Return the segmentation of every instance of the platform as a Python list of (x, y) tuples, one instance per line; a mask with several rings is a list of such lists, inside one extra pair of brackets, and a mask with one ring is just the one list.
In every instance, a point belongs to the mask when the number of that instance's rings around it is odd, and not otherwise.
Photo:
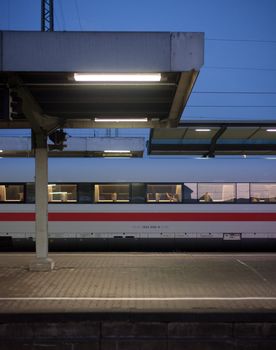
[(61, 344), (68, 343), (68, 349), (200, 349), (218, 349), (222, 346), (226, 349), (276, 349), (276, 253), (161, 253), (71, 253), (49, 254), (55, 262), (55, 269), (51, 272), (29, 272), (28, 265), (34, 254), (26, 253), (1, 253), (0, 258), (0, 339), (3, 349), (10, 349), (24, 343), (27, 349), (38, 349), (45, 348), (64, 349)]
[(206, 312), (263, 311), (276, 312), (276, 254), (223, 254), (135, 253), (72, 253), (50, 254), (56, 265), (54, 272), (29, 272), (28, 265), (34, 254), (28, 253), (1, 253), (0, 258), (0, 309), (2, 314), (7, 313), (76, 312), (115, 311), (126, 312), (130, 311), (153, 312)]

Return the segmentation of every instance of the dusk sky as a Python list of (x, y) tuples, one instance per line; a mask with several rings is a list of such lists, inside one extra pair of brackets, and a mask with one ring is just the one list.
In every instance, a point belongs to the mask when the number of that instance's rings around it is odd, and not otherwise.
[[(223, 119), (245, 119), (276, 120), (276, 0), (99, 0), (55, 0), (55, 31), (200, 31), (205, 32), (205, 62), (195, 86), (187, 107), (182, 118)], [(0, 0), (0, 30), (40, 30), (40, 0)]]

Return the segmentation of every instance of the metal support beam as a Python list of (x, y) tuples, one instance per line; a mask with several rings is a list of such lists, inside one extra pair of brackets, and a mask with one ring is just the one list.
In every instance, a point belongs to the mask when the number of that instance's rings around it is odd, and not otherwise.
[[(235, 154), (239, 155), (243, 153), (241, 152), (246, 152), (254, 154), (261, 154), (263, 151), (266, 154), (275, 154), (276, 150), (276, 144), (269, 144), (269, 142), (263, 144), (246, 143), (244, 144), (239, 143), (237, 144), (216, 144), (216, 153), (221, 154)], [(209, 150), (210, 144), (201, 144), (197, 143), (191, 144), (169, 144), (164, 143), (162, 144), (151, 144), (151, 155), (156, 155), (171, 154), (178, 155), (182, 152), (184, 154), (199, 154), (205, 152), (206, 154)]]
[(51, 32), (54, 31), (54, 11), (53, 6), (54, 8), (53, 0), (41, 0), (41, 30), (42, 32), (51, 31)]
[[(30, 92), (28, 88), (23, 86), (23, 83), (20, 78), (16, 75), (11, 75), (9, 79), (8, 84), (9, 88), (16, 91), (17, 95), (22, 99), (22, 112), (25, 116), (30, 124), (29, 126), (34, 132), (39, 134), (45, 130), (49, 133), (54, 130), (61, 126), (60, 120), (55, 117), (51, 117), (43, 114), (43, 111)], [(13, 121), (15, 124), (17, 121)]]
[(41, 133), (35, 135), (36, 148), (35, 151), (35, 191), (36, 213), (36, 259), (30, 263), (30, 271), (51, 271), (54, 266), (54, 262), (48, 258), (48, 162), (47, 139), (47, 135)]
[(203, 155), (203, 157), (214, 157), (215, 155), (216, 145), (217, 141), (223, 133), (227, 130), (227, 126), (225, 125), (223, 125), (216, 133), (213, 137), (211, 141), (211, 144), (209, 150), (206, 154)]
[[(58, 118), (48, 117), (50, 119), (45, 118), (45, 119), (42, 123), (42, 129), (47, 131), (49, 133), (59, 128), (73, 128), (88, 129), (92, 128), (99, 129), (113, 128), (111, 129), (134, 128), (160, 128), (164, 127), (165, 121), (160, 120), (150, 120), (147, 122), (110, 122), (106, 123), (102, 122), (96, 122), (93, 120), (71, 119), (67, 119), (61, 122), (60, 123)], [(18, 129), (31, 129), (35, 130), (40, 131), (40, 128), (34, 127), (34, 123), (30, 121), (30, 117), (29, 119), (8, 121), (4, 120), (0, 120), (0, 129), (11, 129), (9, 128)], [(39, 127), (39, 123), (35, 125)]]
[(271, 120), (261, 120), (261, 118), (260, 117), (259, 121), (252, 121), (244, 120), (234, 121), (230, 121), (226, 122), (225, 120), (210, 120), (206, 121), (202, 120), (192, 120), (188, 121), (186, 120), (179, 123), (178, 127), (184, 128), (191, 127), (200, 127), (198, 128), (204, 127), (208, 128), (209, 127), (218, 127), (227, 126), (228, 128), (233, 127), (246, 127), (244, 128), (253, 127), (258, 127), (275, 128), (276, 126), (276, 122)]
[(168, 127), (177, 127), (181, 118), (181, 112), (183, 111), (191, 93), (199, 72), (198, 72), (194, 70), (190, 72), (182, 72), (180, 78), (178, 85), (168, 118)]

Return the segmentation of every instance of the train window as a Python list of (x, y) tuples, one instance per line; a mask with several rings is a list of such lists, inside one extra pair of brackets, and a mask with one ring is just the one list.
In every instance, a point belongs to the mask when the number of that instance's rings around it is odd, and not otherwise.
[(130, 201), (129, 197), (129, 188), (130, 188), (129, 184), (95, 184), (94, 190), (95, 190), (94, 196), (96, 204), (97, 203), (126, 203)]
[(145, 203), (145, 184), (143, 183), (132, 183), (131, 190), (131, 202), (134, 203)]
[(2, 184), (4, 185), (0, 185), (0, 202), (24, 202), (24, 185), (14, 184)]
[(75, 184), (49, 184), (48, 187), (48, 201), (51, 203), (64, 203), (77, 202), (77, 185)]
[(248, 203), (249, 201), (249, 184), (247, 183), (237, 183), (237, 202), (240, 203)]
[(182, 186), (179, 184), (147, 184), (147, 202), (150, 203), (178, 203), (182, 201)]
[(250, 187), (250, 201), (253, 203), (275, 203), (276, 201), (276, 184), (262, 183), (252, 183)]
[(195, 183), (185, 183), (184, 186), (184, 202), (187, 203), (196, 203), (197, 201), (197, 184)]
[(89, 183), (79, 183), (78, 185), (79, 199), (79, 203), (90, 203), (92, 202), (93, 194), (91, 191), (91, 184)]
[(33, 183), (27, 183), (26, 186), (26, 203), (35, 203), (35, 184)]
[(235, 201), (235, 184), (231, 183), (224, 184), (220, 183), (201, 183), (199, 184), (198, 185), (198, 198), (199, 202), (206, 203), (230, 203)]

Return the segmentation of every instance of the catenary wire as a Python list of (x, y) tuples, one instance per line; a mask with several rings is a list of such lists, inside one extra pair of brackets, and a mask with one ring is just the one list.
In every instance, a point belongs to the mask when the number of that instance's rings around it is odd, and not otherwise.
[(61, 18), (62, 23), (63, 27), (64, 32), (66, 30), (65, 19), (63, 8), (62, 4), (62, 0), (59, 0), (58, 3), (60, 8)]
[(276, 91), (240, 91), (193, 91), (192, 94), (239, 94), (244, 95), (242, 94), (249, 95), (275, 95), (276, 93)]
[(76, 12), (79, 24), (80, 29), (82, 32), (83, 28), (81, 22), (80, 13), (79, 11), (78, 0), (75, 0), (74, 2), (75, 4)]
[(230, 42), (240, 42), (257, 43), (267, 43), (276, 44), (276, 41), (274, 40), (268, 40), (250, 39), (233, 39), (215, 38), (205, 38), (206, 41), (213, 41)]
[(227, 70), (240, 70), (253, 71), (261, 71), (276, 72), (276, 68), (268, 68), (250, 67), (241, 67), (223, 66), (206, 66), (202, 68), (202, 70), (206, 69), (210, 69)]
[(195, 108), (193, 107), (200, 108), (233, 108), (231, 107), (236, 108), (276, 108), (276, 105), (187, 105), (186, 108)]

